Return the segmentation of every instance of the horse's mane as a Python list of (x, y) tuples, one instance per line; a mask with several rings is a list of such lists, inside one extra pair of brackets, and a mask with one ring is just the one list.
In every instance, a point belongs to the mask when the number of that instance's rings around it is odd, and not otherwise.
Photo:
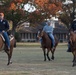
[(43, 31), (41, 32), (42, 34), (42, 46), (45, 48), (51, 48), (52, 46), (52, 44), (51, 46), (52, 42), (47, 33)]
[(49, 40), (50, 40), (49, 36), (44, 30), (43, 33), (43, 37), (41, 37)]

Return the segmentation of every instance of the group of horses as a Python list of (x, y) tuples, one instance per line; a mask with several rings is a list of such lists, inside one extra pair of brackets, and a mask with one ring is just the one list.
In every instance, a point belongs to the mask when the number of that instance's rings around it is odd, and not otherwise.
[[(49, 61), (51, 60), (54, 60), (54, 53), (58, 44), (58, 38), (55, 36), (54, 35), (55, 41), (55, 49), (52, 49), (52, 41), (49, 37), (47, 33), (41, 30), (40, 30), (38, 34), (38, 37), (39, 39), (42, 38), (42, 44), (41, 42), (43, 52), (44, 54), (44, 61), (46, 61), (46, 56)], [(71, 66), (76, 66), (76, 33), (71, 30), (69, 32), (70, 36), (69, 34), (69, 42), (71, 43), (69, 43), (71, 50), (71, 51), (73, 55), (73, 65)], [(52, 56), (50, 60), (49, 53), (51, 50)]]
[[(52, 48), (53, 44), (52, 46), (52, 41), (49, 37), (47, 33), (41, 30), (40, 30), (37, 36), (37, 38), (42, 38), (42, 44), (41, 42), (43, 52), (44, 54), (44, 61), (46, 61), (46, 57), (50, 62), (50, 60), (54, 60), (54, 53), (58, 44), (58, 38), (55, 36), (54, 35), (55, 41), (55, 47), (54, 45), (55, 48), (54, 49)], [(0, 51), (3, 50), (7, 53), (8, 57), (8, 61), (7, 65), (11, 64), (12, 63), (11, 60), (13, 49), (16, 44), (16, 41), (14, 36), (12, 35), (13, 36), (9, 35), (10, 39), (10, 51), (8, 51), (6, 45), (5, 46), (5, 41), (3, 39), (2, 34), (0, 34)], [(73, 55), (73, 65), (71, 66), (76, 66), (76, 32), (74, 32), (71, 30), (68, 32), (70, 33), (69, 38), (69, 43), (71, 50), (71, 51)], [(52, 54), (51, 59), (49, 56), (49, 52), (53, 53)]]

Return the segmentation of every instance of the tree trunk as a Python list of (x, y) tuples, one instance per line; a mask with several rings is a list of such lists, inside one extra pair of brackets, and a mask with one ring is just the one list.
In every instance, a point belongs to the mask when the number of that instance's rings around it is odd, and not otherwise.
[(13, 22), (12, 30), (12, 34), (15, 35), (16, 30), (16, 26), (17, 24)]

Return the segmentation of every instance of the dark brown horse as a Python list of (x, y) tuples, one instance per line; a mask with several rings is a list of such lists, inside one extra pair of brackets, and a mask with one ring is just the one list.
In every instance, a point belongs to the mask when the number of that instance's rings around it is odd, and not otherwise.
[(3, 50), (7, 53), (8, 57), (8, 61), (7, 65), (11, 64), (12, 63), (11, 60), (13, 50), (15, 42), (15, 40), (14, 36), (9, 36), (11, 37), (10, 40), (10, 51), (8, 53), (7, 49), (7, 45), (6, 47), (3, 39), (1, 34), (0, 36), (0, 51)]
[[(54, 60), (54, 53), (57, 46), (58, 45), (58, 39), (55, 37), (55, 49), (52, 49), (52, 42), (51, 39), (49, 37), (46, 32), (41, 31), (38, 33), (38, 38), (42, 38), (42, 49), (43, 49), (43, 53), (44, 53), (44, 61), (46, 61), (46, 55), (48, 59), (50, 61), (51, 59)], [(50, 60), (49, 53), (51, 50), (52, 56)], [(47, 51), (46, 51), (47, 50)], [(47, 52), (47, 53), (46, 53)]]
[(70, 43), (70, 47), (73, 55), (73, 66), (76, 66), (76, 32), (73, 32), (71, 29), (69, 39)]

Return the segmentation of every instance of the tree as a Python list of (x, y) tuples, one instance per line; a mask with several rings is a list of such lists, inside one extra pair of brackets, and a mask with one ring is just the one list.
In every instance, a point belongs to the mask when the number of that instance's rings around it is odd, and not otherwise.
[(1, 10), (0, 11), (3, 12), (4, 12), (5, 16), (5, 18), (12, 21), (13, 23), (12, 31), (14, 34), (15, 30), (15, 29), (20, 21), (24, 21), (24, 19), (28, 17), (26, 17), (26, 13), (27, 12), (23, 11), (23, 5), (21, 4), (28, 2), (25, 0), (1, 0), (2, 5), (0, 6)]
[[(39, 10), (41, 9), (47, 17), (48, 19), (50, 15), (54, 15), (55, 16), (57, 11), (62, 10), (62, 3), (61, 2), (57, 0), (58, 1), (54, 0), (35, 0), (35, 2), (38, 6)], [(40, 7), (40, 8), (39, 9), (39, 7)]]
[(75, 14), (73, 7), (76, 8), (76, 3), (70, 3), (72, 4), (67, 4), (63, 5), (63, 15), (62, 13), (59, 17), (63, 23), (67, 26), (68, 29), (71, 24), (74, 18)]
[[(37, 11), (35, 11), (29, 15), (30, 19), (30, 22), (36, 23), (34, 22), (39, 23), (45, 20), (45, 19), (49, 19), (50, 17), (50, 15), (55, 16), (56, 16), (56, 12), (60, 10), (62, 10), (62, 2), (61, 4), (60, 0), (59, 1), (57, 0), (58, 1), (54, 0), (35, 0), (31, 3), (33, 3), (34, 6), (35, 4), (36, 10)], [(32, 18), (33, 18), (33, 19), (32, 20)]]
[[(45, 20), (46, 19), (50, 18), (50, 15), (54, 15), (55, 16), (57, 11), (62, 10), (62, 2), (61, 4), (60, 0), (59, 1), (57, 0), (58, 1), (54, 0), (0, 0), (1, 5), (0, 6), (1, 10), (0, 11), (3, 11), (5, 14), (5, 18), (9, 20), (12, 20), (13, 24), (13, 26), (12, 30), (14, 34), (16, 27), (22, 23), (27, 21), (31, 23), (39, 23)], [(32, 6), (33, 4), (36, 8), (36, 11), (32, 12), (28, 13), (30, 12), (24, 10), (24, 5), (27, 4), (28, 3)]]

